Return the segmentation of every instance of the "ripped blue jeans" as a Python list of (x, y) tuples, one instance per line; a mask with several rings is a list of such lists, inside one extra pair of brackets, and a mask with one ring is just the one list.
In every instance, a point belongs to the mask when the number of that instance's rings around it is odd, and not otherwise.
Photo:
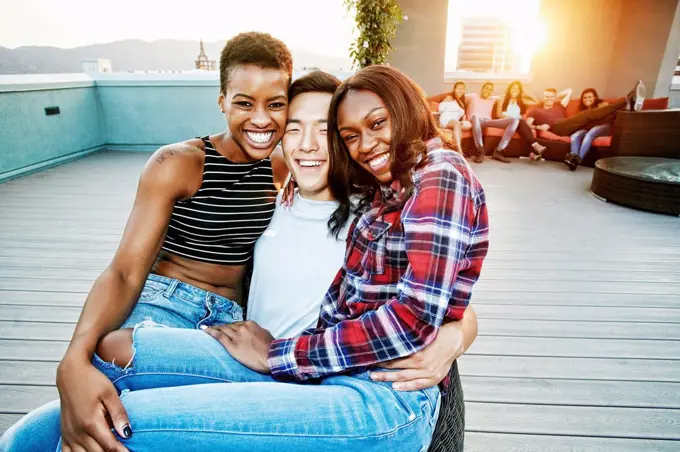
[[(232, 300), (171, 278), (150, 274), (144, 285), (135, 308), (121, 328), (134, 328), (136, 333), (137, 329), (145, 327), (165, 327), (187, 329), (197, 329), (202, 325), (226, 324), (244, 320), (244, 310)], [(122, 366), (128, 366), (124, 363), (110, 363), (104, 361), (95, 355), (92, 364), (110, 377), (110, 371), (114, 372)]]
[[(229, 300), (175, 280), (151, 275), (136, 308), (124, 326), (133, 328), (133, 356), (130, 363), (107, 363), (95, 357), (95, 365), (114, 382), (130, 418), (133, 435), (130, 439), (117, 438), (131, 451), (181, 450), (186, 451), (278, 451), (321, 450), (335, 452), (361, 450), (381, 452), (386, 448), (408, 451), (427, 451), (439, 412), (440, 395), (437, 387), (419, 391), (399, 392), (392, 390), (390, 384), (373, 382), (366, 373), (330, 376), (319, 382), (302, 384), (276, 382), (271, 376), (254, 372), (234, 360), (219, 342), (196, 327), (202, 324), (228, 323), (242, 319), (242, 309)], [(55, 401), (35, 410), (10, 429), (0, 440), (0, 451), (55, 450), (59, 427), (59, 402)]]

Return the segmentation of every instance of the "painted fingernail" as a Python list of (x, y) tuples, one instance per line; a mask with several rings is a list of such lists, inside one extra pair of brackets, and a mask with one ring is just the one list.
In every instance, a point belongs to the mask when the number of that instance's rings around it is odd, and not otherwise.
[(126, 439), (129, 439), (132, 435), (133, 434), (130, 426), (128, 425), (126, 425), (123, 429), (123, 434)]
[(200, 325), (199, 328), (204, 331), (207, 330), (208, 327), (205, 325)]

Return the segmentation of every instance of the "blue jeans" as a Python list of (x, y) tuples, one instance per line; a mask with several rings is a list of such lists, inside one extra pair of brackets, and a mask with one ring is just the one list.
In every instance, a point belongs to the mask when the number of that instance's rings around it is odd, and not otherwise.
[(571, 153), (576, 155), (580, 158), (583, 159), (591, 149), (592, 143), (597, 137), (608, 136), (611, 130), (611, 124), (603, 124), (592, 127), (590, 130), (579, 130), (571, 135), (571, 140), (570, 147)]
[[(427, 449), (437, 420), (440, 398), (438, 388), (409, 392), (394, 392), (389, 384), (372, 382), (366, 373), (333, 376), (316, 383), (300, 384), (275, 382), (270, 376), (252, 371), (234, 360), (218, 342), (204, 332), (195, 329), (197, 324), (224, 323), (228, 311), (234, 314), (234, 320), (240, 319), (240, 308), (228, 300), (177, 281), (153, 275), (153, 283), (147, 282), (139, 303), (125, 325), (137, 326), (133, 333), (134, 354), (130, 366), (120, 367), (95, 357), (94, 364), (114, 382), (130, 418), (133, 435), (130, 439), (118, 438), (132, 451), (179, 450), (280, 451), (315, 449), (343, 452), (347, 450), (378, 450), (388, 447), (414, 451)], [(33, 411), (7, 432), (0, 441), (0, 451), (56, 450), (59, 436), (59, 402), (55, 401)], [(165, 328), (148, 321), (163, 325), (162, 318), (190, 323), (185, 329)], [(177, 310), (166, 302), (180, 297), (186, 304), (177, 303)], [(211, 312), (209, 302), (222, 308)], [(205, 299), (205, 308), (192, 302)], [(199, 306), (192, 315), (186, 307)], [(219, 321), (206, 323), (211, 316)]]
[(497, 119), (481, 118), (475, 114), (470, 119), (472, 127), (473, 138), (477, 149), (483, 148), (483, 129), (487, 127), (501, 128), (505, 129), (497, 148), (499, 151), (503, 151), (509, 144), (518, 127), (520, 120), (517, 118), (505, 118)]

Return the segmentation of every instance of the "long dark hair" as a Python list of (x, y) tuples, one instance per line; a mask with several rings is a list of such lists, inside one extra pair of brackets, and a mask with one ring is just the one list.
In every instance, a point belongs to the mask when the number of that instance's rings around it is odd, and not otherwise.
[(329, 186), (332, 194), (340, 204), (329, 221), (329, 227), (336, 236), (349, 217), (352, 207), (350, 203), (350, 194), (360, 194), (359, 211), (365, 209), (372, 201), (380, 185), (376, 179), (351, 159), (345, 144), (338, 131), (338, 107), (350, 91), (366, 90), (373, 92), (382, 99), (390, 115), (391, 129), (390, 156), (391, 160), (390, 169), (394, 179), (400, 182), (408, 197), (413, 190), (412, 170), (427, 161), (427, 141), (437, 137), (441, 138), (445, 147), (456, 150), (455, 144), (447, 137), (442, 134), (431, 112), (425, 95), (421, 88), (402, 72), (392, 67), (381, 65), (374, 65), (363, 69), (344, 81), (336, 91), (331, 101), (328, 118), (328, 144), (330, 161), (328, 176)]
[(579, 106), (579, 110), (583, 111), (589, 108), (584, 104), (583, 99), (584, 95), (588, 93), (592, 93), (595, 99), (593, 104), (591, 108), (597, 108), (597, 107), (601, 101), (597, 92), (594, 88), (587, 88), (581, 93)]
[(458, 81), (454, 83), (451, 93), (452, 98), (456, 101), (463, 110), (465, 113), (467, 110), (467, 103), (464, 95), (462, 98), (458, 98), (455, 93), (456, 88), (460, 85), (462, 85), (465, 89), (466, 85), (463, 81)]
[(520, 113), (524, 114), (526, 110), (526, 106), (523, 101), (524, 91), (523, 84), (519, 80), (511, 81), (506, 90), (505, 97), (502, 106), (502, 111), (504, 112), (506, 111), (511, 99), (511, 91), (512, 87), (516, 85), (519, 89), (519, 93), (517, 97), (516, 101), (520, 109)]

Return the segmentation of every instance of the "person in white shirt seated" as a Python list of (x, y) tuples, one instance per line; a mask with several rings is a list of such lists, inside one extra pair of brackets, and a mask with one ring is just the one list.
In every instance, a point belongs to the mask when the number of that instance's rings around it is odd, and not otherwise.
[[(327, 290), (344, 261), (347, 235), (355, 214), (345, 221), (330, 221), (339, 204), (331, 192), (327, 179), (330, 164), (327, 141), (327, 114), (332, 96), (341, 81), (329, 74), (317, 70), (294, 81), (289, 91), (289, 114), (282, 142), (283, 155), (298, 189), (280, 194), (270, 226), (257, 241), (254, 252), (254, 264), (247, 304), (247, 317), (269, 331), (276, 338), (292, 337), (309, 328), (316, 326), (322, 301)], [(463, 320), (444, 324), (435, 341), (421, 352), (407, 358), (383, 364), (389, 368), (405, 369), (398, 372), (375, 372), (373, 376), (377, 381), (395, 381), (395, 389), (413, 390), (436, 385), (447, 375), (453, 361), (465, 351), (475, 339), (477, 332), (477, 320), (472, 308), (468, 306)], [(437, 364), (428, 367), (424, 362)]]
[(440, 102), (438, 110), (440, 127), (449, 129), (453, 131), (453, 137), (459, 152), (463, 154), (462, 143), (462, 132), (472, 129), (471, 123), (466, 118), (467, 103), (466, 100), (466, 86), (464, 82), (458, 81), (453, 86), (451, 94), (447, 96)]

